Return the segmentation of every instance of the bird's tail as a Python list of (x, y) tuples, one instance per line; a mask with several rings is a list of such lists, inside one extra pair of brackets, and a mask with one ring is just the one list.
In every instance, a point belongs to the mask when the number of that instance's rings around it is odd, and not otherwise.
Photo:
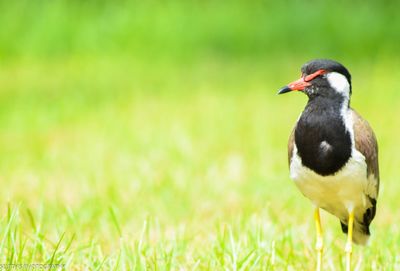
[[(353, 242), (358, 245), (367, 245), (370, 236), (369, 225), (367, 226), (361, 223), (359, 223), (356, 221), (354, 222), (353, 235)], [(348, 232), (348, 225), (344, 223), (341, 220), (340, 224), (341, 223), (342, 230), (346, 235)]]

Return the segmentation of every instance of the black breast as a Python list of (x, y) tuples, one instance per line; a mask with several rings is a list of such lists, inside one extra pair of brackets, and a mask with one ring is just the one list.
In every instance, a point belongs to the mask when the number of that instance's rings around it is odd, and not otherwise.
[(343, 118), (340, 114), (340, 103), (321, 102), (315, 103), (309, 102), (297, 124), (295, 132), (295, 141), (297, 149), (303, 165), (309, 168), (322, 176), (333, 175), (345, 165), (351, 156), (351, 150), (352, 146), (350, 133), (346, 129)]

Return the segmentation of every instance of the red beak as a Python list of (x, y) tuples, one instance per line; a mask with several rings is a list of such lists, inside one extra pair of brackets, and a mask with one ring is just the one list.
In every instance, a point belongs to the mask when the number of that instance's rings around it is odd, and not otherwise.
[(324, 70), (319, 70), (309, 75), (301, 77), (301, 78), (285, 86), (278, 91), (278, 94), (281, 94), (296, 90), (299, 91), (303, 91), (306, 87), (311, 86), (311, 85), (310, 81), (322, 74), (326, 73), (326, 71)]

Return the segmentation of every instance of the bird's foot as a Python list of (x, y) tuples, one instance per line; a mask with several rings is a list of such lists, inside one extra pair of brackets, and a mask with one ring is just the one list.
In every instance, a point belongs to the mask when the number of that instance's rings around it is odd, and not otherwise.
[(351, 269), (351, 264), (352, 252), (350, 252), (346, 251), (346, 271), (350, 271)]
[(323, 237), (321, 224), (319, 210), (320, 209), (316, 208), (314, 214), (315, 224), (316, 222), (317, 238), (315, 248), (317, 252), (317, 264), (316, 269), (317, 271), (321, 271), (322, 267), (322, 263), (323, 247)]
[(317, 262), (316, 271), (321, 271), (322, 269), (322, 253), (323, 255), (322, 249), (319, 251), (317, 251)]
[(350, 271), (351, 269), (352, 248), (353, 227), (354, 225), (354, 212), (352, 209), (349, 214), (348, 227), (348, 237), (347, 242), (345, 247), (346, 257), (346, 271)]

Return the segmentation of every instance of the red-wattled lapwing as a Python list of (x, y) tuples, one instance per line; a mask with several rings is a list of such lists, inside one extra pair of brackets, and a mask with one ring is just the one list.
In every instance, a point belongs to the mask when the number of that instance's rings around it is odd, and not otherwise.
[(319, 210), (321, 208), (334, 215), (340, 219), (342, 231), (347, 234), (347, 242), (345, 247), (346, 257), (346, 270), (350, 270), (352, 247), (352, 242), (363, 245), (367, 243), (370, 234), (369, 226), (375, 215), (379, 184), (378, 152), (376, 138), (370, 126), (360, 115), (350, 108), (350, 98), (352, 90), (350, 73), (344, 66), (337, 62), (330, 60), (318, 59), (305, 63), (301, 69), (302, 75), (300, 79), (282, 88), (277, 94), (281, 94), (296, 90), (304, 92), (308, 97), (308, 102), (289, 138), (288, 148), (290, 176), (304, 196), (311, 200), (315, 207), (314, 217), (316, 225), (317, 234), (316, 249), (318, 254), (317, 263), (317, 270), (321, 270), (322, 259), (323, 241)]

